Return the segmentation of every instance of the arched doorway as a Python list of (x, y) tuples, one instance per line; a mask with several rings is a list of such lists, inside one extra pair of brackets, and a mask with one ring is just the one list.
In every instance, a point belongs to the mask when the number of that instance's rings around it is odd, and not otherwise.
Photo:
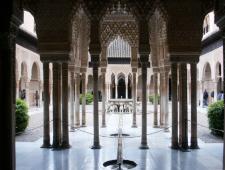
[(120, 73), (118, 77), (118, 87), (117, 85), (118, 89), (118, 96), (119, 100), (121, 97), (122, 99), (126, 98), (126, 88), (125, 79), (125, 75), (121, 73)]
[(40, 98), (41, 94), (40, 81), (40, 71), (37, 63), (35, 63), (37, 62), (33, 63), (31, 71), (31, 78), (29, 87), (29, 91), (30, 105), (33, 106), (40, 106)]
[(217, 91), (218, 93), (222, 91), (223, 91), (222, 77), (222, 73), (221, 64), (219, 63), (217, 63), (216, 68), (216, 77), (217, 87)]
[(110, 86), (111, 90), (110, 98), (115, 99), (115, 76), (113, 73), (111, 76), (111, 88)]
[(132, 97), (132, 76), (130, 73), (128, 76), (128, 99), (131, 99)]

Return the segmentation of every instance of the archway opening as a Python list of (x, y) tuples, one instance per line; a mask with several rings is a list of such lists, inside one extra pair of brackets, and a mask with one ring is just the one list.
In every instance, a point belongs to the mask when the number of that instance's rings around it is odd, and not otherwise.
[(118, 79), (118, 98), (122, 98), (122, 99), (126, 98), (126, 86), (124, 77), (122, 77)]

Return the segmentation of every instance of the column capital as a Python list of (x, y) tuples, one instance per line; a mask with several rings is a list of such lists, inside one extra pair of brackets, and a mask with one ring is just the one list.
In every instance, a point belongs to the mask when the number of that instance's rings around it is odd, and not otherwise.
[(197, 63), (199, 62), (199, 58), (201, 53), (199, 52), (174, 52), (169, 54), (170, 62), (173, 63)]

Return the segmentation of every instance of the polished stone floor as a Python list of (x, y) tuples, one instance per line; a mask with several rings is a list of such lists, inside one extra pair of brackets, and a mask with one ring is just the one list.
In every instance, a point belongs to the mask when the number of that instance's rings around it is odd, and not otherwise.
[[(74, 132), (70, 132), (70, 142), (72, 146), (69, 150), (54, 151), (50, 149), (40, 149), (42, 142), (42, 138), (34, 142), (16, 142), (16, 157), (17, 161), (16, 164), (17, 170), (99, 170), (106, 169), (102, 164), (106, 161), (116, 158), (117, 150), (117, 140), (109, 135), (117, 132), (118, 125), (118, 115), (112, 114), (107, 121), (107, 128), (101, 128), (100, 130), (101, 138), (100, 139), (102, 147), (100, 150), (94, 150), (90, 149), (93, 138), (92, 134), (93, 130), (92, 127), (83, 128)], [(131, 114), (127, 114), (123, 116), (123, 133), (129, 134), (131, 138), (123, 138), (123, 158), (135, 161), (138, 165), (133, 169), (140, 170), (222, 170), (222, 159), (223, 145), (220, 143), (205, 143), (199, 139), (199, 145), (201, 149), (197, 150), (190, 150), (190, 152), (183, 152), (175, 150), (171, 150), (169, 147), (170, 143), (171, 133), (167, 133), (160, 129), (155, 129), (149, 126), (148, 129), (148, 141), (150, 149), (148, 150), (139, 150), (141, 129), (139, 128), (131, 128)]]

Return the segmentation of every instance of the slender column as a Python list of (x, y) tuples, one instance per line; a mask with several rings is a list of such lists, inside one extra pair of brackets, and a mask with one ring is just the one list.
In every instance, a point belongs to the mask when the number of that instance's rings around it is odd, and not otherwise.
[(164, 118), (165, 118), (164, 113), (164, 97), (165, 97), (163, 92), (164, 90), (164, 82), (165, 84), (164, 79), (164, 72), (161, 72), (160, 75), (160, 127), (164, 127), (164, 121), (165, 123)]
[(169, 132), (169, 114), (168, 101), (169, 103), (168, 98), (168, 80), (169, 80), (168, 76), (168, 72), (165, 73), (164, 88), (164, 105), (165, 109), (164, 107), (165, 121), (165, 127), (164, 131), (167, 132)]
[(29, 108), (30, 104), (30, 100), (29, 98), (30, 96), (29, 95), (30, 91), (29, 93), (30, 89), (29, 91), (30, 86), (29, 88), (30, 82), (27, 78), (25, 85), (26, 91), (26, 98), (25, 99)]
[(106, 92), (105, 77), (105, 72), (102, 72), (102, 84), (103, 82), (102, 87), (102, 127), (106, 127), (106, 118), (105, 120), (106, 113), (105, 104), (106, 106), (105, 100), (106, 102)]
[(82, 75), (82, 127), (86, 127), (86, 95), (85, 97), (86, 93), (86, 73), (83, 72)]
[(61, 96), (60, 98), (61, 90), (61, 65), (58, 63), (53, 63), (53, 142), (52, 147), (55, 148), (59, 148), (61, 143), (60, 144), (61, 136), (61, 122), (60, 124), (61, 118), (61, 100), (60, 102)]
[(93, 86), (94, 102), (93, 108), (94, 112), (94, 142), (92, 148), (93, 149), (99, 149), (101, 148), (100, 144), (99, 135), (99, 121), (98, 104), (98, 74), (99, 60), (99, 56), (96, 55), (95, 57), (93, 54), (92, 58), (93, 68)]
[(62, 66), (62, 147), (64, 148), (68, 148), (70, 147), (69, 142), (69, 137), (68, 124), (69, 126), (68, 119), (68, 63), (63, 63)]
[(181, 149), (184, 150), (188, 149), (188, 126), (187, 103), (187, 65), (185, 63), (181, 63), (183, 64), (180, 64), (181, 81), (180, 83), (182, 84), (181, 89), (181, 107), (182, 107), (181, 110), (182, 118), (181, 116), (182, 126), (182, 135), (181, 137), (182, 141), (181, 145)]
[(179, 148), (178, 141), (178, 106), (177, 89), (177, 65), (176, 63), (172, 63), (171, 68), (171, 82), (172, 80), (171, 84), (172, 88), (171, 86), (172, 108), (172, 141), (171, 146), (172, 144), (171, 148), (173, 149), (177, 149)]
[(156, 71), (153, 76), (154, 86), (154, 123), (153, 121), (154, 127), (158, 127), (158, 74)]
[[(0, 129), (1, 135), (5, 137), (0, 142), (1, 146), (0, 151), (1, 155), (0, 164), (0, 169), (14, 170), (16, 169), (15, 164), (16, 161), (15, 156), (15, 121), (16, 87), (16, 83), (15, 66), (16, 68), (15, 60), (16, 62), (15, 53), (15, 44), (16, 34), (19, 27), (14, 23), (9, 23), (15, 18), (19, 20), (16, 21), (20, 21), (16, 16), (12, 17), (12, 13), (8, 12), (8, 16), (6, 13), (5, 19), (2, 24), (5, 26), (1, 29), (0, 34), (0, 82), (1, 80), (0, 87), (0, 97), (1, 95), (0, 104), (2, 112), (0, 113), (4, 112), (8, 114), (1, 114), (0, 125)], [(3, 4), (2, 8), (7, 7), (7, 11), (11, 11), (12, 5), (12, 1), (8, 1), (10, 2), (5, 6)], [(21, 23), (16, 23), (19, 24)]]
[(181, 101), (182, 97), (182, 79), (181, 81), (182, 77), (181, 70), (181, 66), (179, 63), (179, 90), (178, 88), (179, 94), (179, 146), (181, 146), (182, 142), (182, 124), (183, 126), (182, 117), (182, 99)]
[[(225, 48), (223, 48), (223, 69), (224, 69), (223, 72), (223, 79), (225, 79), (225, 67), (224, 67), (225, 65)], [(224, 144), (223, 159), (223, 169), (225, 169), (225, 134), (224, 136)], [(225, 28), (223, 31), (223, 47), (225, 47)], [(223, 82), (223, 88), (225, 91), (225, 85)], [(225, 109), (224, 111), (224, 123), (225, 121)], [(224, 132), (225, 130), (225, 122), (224, 124)], [(224, 101), (225, 103), (225, 100)]]
[[(213, 98), (213, 102), (216, 102), (217, 100), (218, 91), (217, 91), (218, 90), (218, 83), (217, 80), (215, 80), (215, 88), (214, 88), (214, 98)], [(217, 78), (216, 78), (217, 79)]]
[(78, 127), (80, 126), (80, 73), (76, 73), (76, 88), (75, 97), (76, 95), (75, 104), (75, 119), (76, 117), (75, 122), (75, 126)]
[(43, 130), (43, 143), (42, 148), (49, 148), (51, 147), (50, 140), (50, 128), (49, 111), (50, 94), (49, 91), (49, 63), (47, 62), (43, 62), (43, 71), (44, 87), (44, 100), (43, 117), (43, 125), (44, 123)]
[(115, 86), (115, 99), (118, 99), (118, 86), (116, 81)]
[(137, 98), (136, 100), (137, 93), (136, 95), (137, 91), (136, 93), (137, 88), (136, 79), (136, 72), (133, 72), (133, 85), (132, 89), (133, 95), (132, 93), (133, 99), (133, 120), (132, 127), (135, 128), (137, 127), (136, 120), (136, 104), (137, 100), (136, 102)]
[(128, 79), (126, 82), (126, 99), (128, 99)]
[(143, 61), (142, 64), (142, 127), (141, 144), (140, 149), (147, 149), (149, 148), (147, 142), (147, 93), (146, 95), (147, 87), (147, 67), (146, 62), (148, 61)]
[(198, 145), (197, 136), (197, 64), (195, 63), (191, 63), (191, 144), (190, 148), (193, 149), (199, 149)]
[(108, 84), (108, 99), (111, 99), (111, 84)]
[(70, 112), (70, 130), (73, 131), (74, 131), (75, 127), (75, 123), (74, 110), (74, 103), (75, 105), (74, 101), (75, 95), (74, 97), (75, 91), (75, 82), (74, 71), (71, 71), (70, 73), (71, 79), (70, 98), (70, 109), (71, 107)]

